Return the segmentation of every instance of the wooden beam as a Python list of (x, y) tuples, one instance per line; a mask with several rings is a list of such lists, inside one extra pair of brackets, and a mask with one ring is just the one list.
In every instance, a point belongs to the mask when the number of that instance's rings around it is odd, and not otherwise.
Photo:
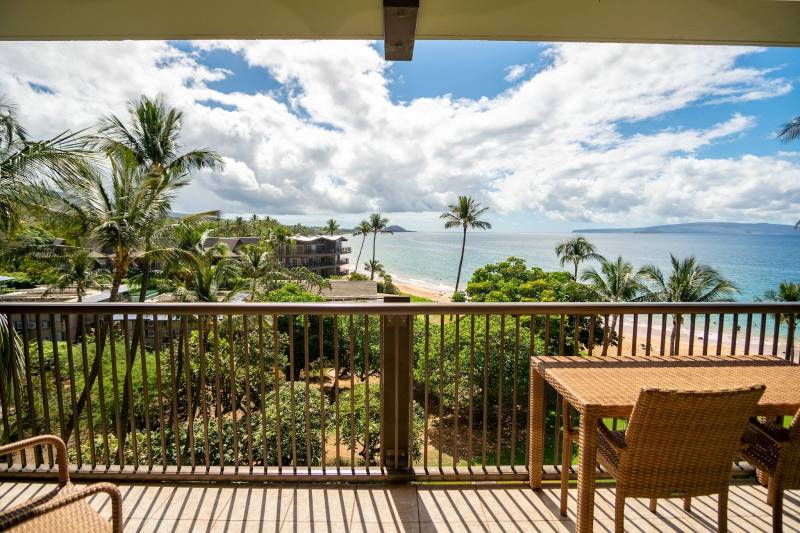
[(385, 59), (395, 61), (410, 61), (413, 55), (417, 18), (419, 6), (419, 0), (384, 0), (383, 4), (384, 18), (384, 43)]

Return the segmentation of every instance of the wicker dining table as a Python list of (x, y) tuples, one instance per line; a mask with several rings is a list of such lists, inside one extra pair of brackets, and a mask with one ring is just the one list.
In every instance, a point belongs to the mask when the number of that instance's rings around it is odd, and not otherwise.
[(541, 489), (544, 445), (545, 383), (553, 387), (580, 415), (576, 532), (592, 532), (594, 504), (594, 487), (596, 472), (596, 425), (601, 418), (629, 417), (642, 387), (681, 390), (715, 390), (740, 387), (756, 384), (766, 384), (766, 390), (759, 403), (756, 414), (768, 416), (793, 415), (800, 407), (800, 366), (772, 356), (738, 355), (737, 356), (603, 357), (532, 357), (530, 374), (529, 465), (529, 481), (532, 488)]

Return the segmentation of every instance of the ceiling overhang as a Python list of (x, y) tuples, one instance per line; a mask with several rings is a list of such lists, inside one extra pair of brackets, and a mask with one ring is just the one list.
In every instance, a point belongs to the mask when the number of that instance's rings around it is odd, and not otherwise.
[[(458, 39), (729, 44), (800, 46), (800, 1), (792, 0), (423, 0), (416, 23), (416, 39)], [(204, 39), (365, 39), (382, 40), (384, 36), (384, 8), (381, 0), (191, 0), (29, 0), (0, 0), (0, 40)]]

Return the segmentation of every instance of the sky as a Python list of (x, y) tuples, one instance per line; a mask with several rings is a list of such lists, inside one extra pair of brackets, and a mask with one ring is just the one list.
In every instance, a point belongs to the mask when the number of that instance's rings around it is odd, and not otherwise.
[(184, 112), (181, 142), (184, 148), (212, 147), (224, 158), (225, 170), (197, 172), (176, 201), (175, 211), (186, 213), (218, 208), (227, 216), (269, 215), (288, 223), (321, 224), (331, 217), (350, 228), (370, 212), (381, 211), (394, 223), (416, 230), (442, 230), (438, 215), (464, 193), (490, 208), (486, 216), (498, 232), (565, 232), (576, 228), (633, 226), (698, 221), (794, 223), (800, 215), (800, 143), (782, 144), (774, 136), (779, 126), (800, 113), (800, 49), (660, 45), (453, 41), (417, 41), (413, 62), (385, 62), (381, 42), (339, 41), (128, 41), (124, 42), (0, 42), (0, 95), (12, 101), (32, 137), (48, 137), (64, 131), (89, 129), (108, 113), (125, 116), (128, 102), (142, 94), (158, 96)]

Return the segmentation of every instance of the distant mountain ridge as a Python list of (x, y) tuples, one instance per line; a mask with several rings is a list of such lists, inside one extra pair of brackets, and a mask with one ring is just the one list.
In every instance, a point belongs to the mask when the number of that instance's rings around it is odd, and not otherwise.
[(698, 234), (743, 235), (795, 235), (800, 236), (800, 232), (796, 231), (794, 226), (790, 225), (766, 223), (738, 223), (716, 222), (697, 222), (691, 223), (671, 224), (632, 228), (613, 228), (579, 229), (573, 230), (572, 233), (663, 233)]
[(402, 227), (398, 225), (392, 225), (387, 227), (387, 230), (390, 231), (394, 233), (413, 232), (413, 230), (409, 230)]

